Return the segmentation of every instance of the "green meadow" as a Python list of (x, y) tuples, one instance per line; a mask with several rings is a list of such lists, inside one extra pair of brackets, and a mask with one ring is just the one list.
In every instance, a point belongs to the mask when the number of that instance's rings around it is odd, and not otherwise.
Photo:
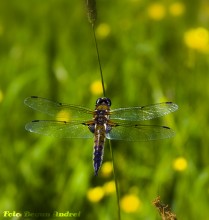
[[(0, 217), (6, 219), (51, 219), (118, 220), (118, 201), (119, 199), (121, 220), (160, 220), (161, 216), (152, 203), (159, 195), (163, 204), (167, 204), (180, 220), (206, 220), (209, 215), (209, 16), (209, 2), (203, 0), (197, 1), (163, 0), (155, 1), (127, 0), (121, 1), (97, 0), (97, 18), (95, 29), (105, 84), (106, 96), (112, 100), (112, 108), (140, 106), (169, 101), (176, 103), (180, 107), (177, 111), (156, 120), (141, 122), (139, 124), (154, 124), (168, 126), (176, 132), (174, 138), (145, 142), (111, 141), (114, 161), (112, 159), (110, 144), (106, 141), (102, 166), (97, 177), (94, 176), (93, 163), (93, 139), (62, 139), (35, 134), (25, 130), (25, 124), (36, 119), (54, 119), (24, 105), (24, 99), (33, 95), (56, 101), (83, 106), (94, 109), (97, 98), (102, 97), (100, 73), (91, 25), (88, 20), (84, 1), (72, 0), (52, 0), (48, 1), (32, 0), (10, 1), (0, 0), (0, 178)], [(118, 185), (118, 194), (115, 189), (115, 179)], [(113, 164), (115, 169), (116, 179), (113, 174)]]

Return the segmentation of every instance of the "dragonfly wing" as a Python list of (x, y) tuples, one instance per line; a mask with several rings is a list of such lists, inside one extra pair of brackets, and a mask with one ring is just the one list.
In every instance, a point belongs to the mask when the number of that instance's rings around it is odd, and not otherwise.
[(67, 104), (51, 101), (47, 99), (35, 96), (32, 96), (25, 99), (24, 102), (26, 105), (33, 109), (49, 115), (51, 116), (55, 116), (57, 120), (69, 121), (72, 120), (88, 120), (90, 119), (92, 114), (93, 114), (93, 111), (87, 108), (86, 108), (79, 106)]
[(31, 132), (32, 132), (49, 136), (57, 137), (62, 138), (91, 138), (93, 137), (93, 133), (90, 132), (87, 126), (89, 122), (84, 123), (78, 122), (73, 122), (57, 121), (39, 120), (35, 120), (31, 122), (26, 124), (25, 129)]
[(170, 102), (163, 102), (165, 103), (161, 103), (150, 105), (140, 107), (136, 107), (124, 108), (114, 109), (110, 111), (110, 119), (127, 120), (136, 121), (140, 121), (153, 119), (168, 114), (177, 110), (179, 106), (174, 103)]
[(138, 125), (140, 124), (133, 125), (129, 125), (123, 124), (125, 125), (120, 125), (112, 128), (108, 134), (106, 135), (108, 139), (115, 140), (137, 141), (145, 141), (161, 139), (168, 138), (172, 137), (175, 134), (173, 130), (168, 127), (164, 126), (152, 125)]

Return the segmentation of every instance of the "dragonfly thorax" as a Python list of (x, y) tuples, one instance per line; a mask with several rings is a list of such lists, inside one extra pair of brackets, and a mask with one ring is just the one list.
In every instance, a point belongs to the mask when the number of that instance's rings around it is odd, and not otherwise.
[(107, 123), (107, 122), (109, 118), (109, 114), (111, 102), (110, 99), (106, 98), (99, 98), (96, 103), (96, 105), (94, 113), (94, 118), (95, 124), (99, 124), (101, 125), (105, 123)]

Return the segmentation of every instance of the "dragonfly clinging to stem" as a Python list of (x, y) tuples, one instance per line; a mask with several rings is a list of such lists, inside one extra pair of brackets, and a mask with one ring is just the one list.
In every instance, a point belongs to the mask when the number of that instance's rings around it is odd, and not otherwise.
[(112, 140), (139, 141), (145, 141), (168, 138), (174, 136), (174, 131), (167, 126), (153, 125), (143, 125), (139, 123), (142, 121), (149, 120), (166, 115), (177, 110), (178, 106), (171, 102), (167, 102), (144, 106), (138, 107), (133, 107), (110, 109), (111, 105), (111, 100), (105, 97), (97, 99), (95, 109), (93, 110), (77, 105), (59, 103), (43, 98), (35, 96), (32, 96), (25, 99), (24, 103), (33, 109), (49, 115), (56, 118), (53, 120), (35, 120), (28, 123), (25, 127), (28, 131), (40, 134), (63, 138), (94, 138), (94, 153), (93, 158), (95, 175), (97, 175), (102, 163), (103, 157), (104, 145), (106, 138)]

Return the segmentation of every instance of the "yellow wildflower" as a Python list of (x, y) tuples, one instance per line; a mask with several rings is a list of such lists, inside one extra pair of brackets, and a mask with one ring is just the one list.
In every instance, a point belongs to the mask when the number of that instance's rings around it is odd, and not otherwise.
[(155, 3), (151, 4), (148, 8), (147, 12), (149, 17), (154, 20), (161, 20), (165, 17), (166, 11), (165, 6), (163, 4), (159, 3)]
[(103, 187), (105, 194), (108, 195), (114, 193), (116, 191), (115, 182), (114, 181), (110, 181), (106, 183), (105, 183)]
[(113, 168), (113, 166), (111, 162), (107, 162), (103, 163), (103, 164), (101, 168), (101, 173), (104, 177), (108, 177), (112, 174)]
[(101, 23), (97, 28), (96, 30), (96, 34), (98, 38), (103, 39), (109, 36), (109, 35), (111, 31), (110, 26), (109, 25), (105, 23)]
[(103, 92), (102, 84), (100, 80), (97, 80), (95, 81), (91, 84), (90, 89), (92, 93), (92, 94), (97, 95), (101, 95)]
[(87, 195), (88, 200), (92, 202), (96, 202), (95, 203), (100, 201), (104, 196), (104, 191), (102, 187), (94, 187), (96, 188), (92, 188), (88, 190)]
[(136, 212), (140, 209), (141, 205), (141, 202), (139, 198), (135, 195), (134, 194), (130, 194), (125, 196), (121, 199), (121, 208), (125, 211), (123, 212), (130, 213)]
[(171, 4), (169, 8), (169, 10), (170, 14), (174, 16), (178, 16), (182, 15), (185, 11), (185, 7), (183, 3), (179, 2), (174, 2), (176, 3)]
[(179, 157), (175, 159), (173, 163), (173, 166), (174, 170), (179, 171), (183, 171), (187, 168), (188, 164), (186, 159), (183, 157)]
[(197, 27), (199, 28), (188, 30), (190, 31), (185, 32), (184, 37), (184, 41), (187, 46), (192, 49), (194, 49), (200, 52), (209, 52), (209, 31), (206, 29), (202, 27)]
[(65, 110), (62, 110), (59, 112), (58, 113), (56, 116), (57, 121), (58, 120), (65, 121), (69, 122), (71, 117), (70, 118), (70, 113), (69, 112)]

